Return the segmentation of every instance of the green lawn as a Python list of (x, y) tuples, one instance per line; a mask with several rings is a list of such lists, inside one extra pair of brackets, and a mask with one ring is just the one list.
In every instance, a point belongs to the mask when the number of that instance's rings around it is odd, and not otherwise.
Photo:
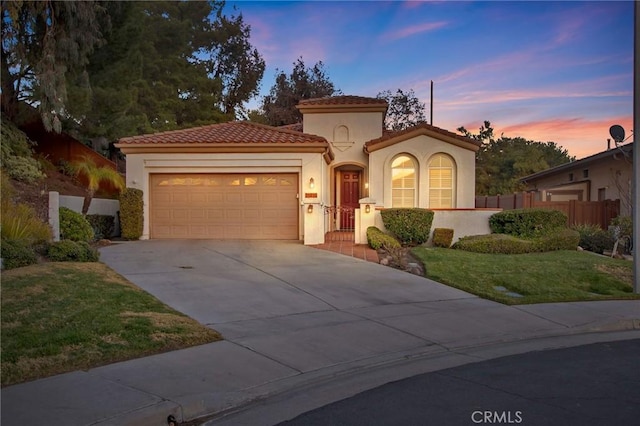
[(173, 310), (129, 282), (102, 263), (42, 263), (3, 272), (1, 294), (1, 382), (4, 386), (71, 371), (90, 368), (114, 362), (211, 342), (221, 339), (218, 333)]
[[(632, 294), (632, 263), (624, 260), (613, 259), (587, 252), (563, 251), (514, 255), (473, 253), (460, 250), (417, 247), (411, 252), (425, 264), (427, 278), (452, 286), (484, 298), (507, 304), (521, 304), (586, 300), (621, 299), (640, 298), (640, 295)], [(524, 297), (512, 297), (494, 287), (503, 287), (508, 291), (518, 293)]]

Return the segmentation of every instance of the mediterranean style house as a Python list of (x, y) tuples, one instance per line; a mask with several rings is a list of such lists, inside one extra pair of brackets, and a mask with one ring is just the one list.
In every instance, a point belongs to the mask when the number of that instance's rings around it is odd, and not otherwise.
[[(388, 132), (382, 127), (388, 104), (382, 99), (354, 96), (337, 96), (302, 100), (297, 107), (303, 116), (302, 124), (278, 127), (240, 121), (124, 138), (116, 144), (127, 157), (126, 186), (142, 189), (144, 196), (144, 238), (279, 239), (301, 240), (306, 244), (323, 244), (326, 232), (337, 230), (355, 230), (356, 242), (364, 242), (366, 228), (371, 225), (382, 227), (379, 211), (384, 208), (401, 207), (420, 207), (452, 212), (468, 211), (474, 208), (475, 154), (479, 147), (478, 142), (427, 124), (420, 124), (400, 132)], [(457, 222), (460, 227), (469, 226), (466, 219), (457, 216), (444, 221)], [(457, 235), (488, 232), (487, 226)]]
[(623, 145), (614, 147), (582, 159), (558, 166), (521, 178), (521, 182), (526, 185), (529, 192), (535, 192), (538, 201), (599, 201), (620, 199), (620, 215), (628, 217), (631, 213), (631, 197), (633, 173), (632, 167), (633, 149), (633, 142)]

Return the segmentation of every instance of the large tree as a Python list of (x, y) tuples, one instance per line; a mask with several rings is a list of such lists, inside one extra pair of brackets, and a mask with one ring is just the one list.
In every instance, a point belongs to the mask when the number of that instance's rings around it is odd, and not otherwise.
[(476, 157), (476, 195), (493, 195), (514, 193), (525, 189), (518, 179), (528, 175), (575, 160), (575, 157), (569, 156), (568, 151), (559, 146), (554, 142), (543, 142), (528, 140), (521, 137), (510, 138), (502, 135), (496, 140), (494, 136), (494, 131), (489, 121), (484, 121), (477, 134), (473, 134), (463, 127), (456, 129), (466, 136), (479, 141), (483, 143)]
[(426, 122), (425, 111), (425, 104), (421, 103), (411, 88), (406, 94), (399, 88), (395, 94), (388, 90), (378, 93), (376, 97), (382, 99), (386, 100), (389, 106), (385, 117), (384, 124), (386, 129), (394, 131), (400, 131), (415, 125)]
[(313, 67), (306, 67), (302, 58), (298, 58), (294, 64), (292, 72), (288, 76), (283, 70), (276, 70), (276, 80), (269, 93), (263, 98), (262, 109), (270, 125), (278, 126), (297, 123), (302, 121), (302, 116), (295, 106), (302, 100), (306, 99), (317, 98), (341, 94), (340, 90), (336, 88), (328, 76), (321, 61), (317, 62)]
[(249, 42), (250, 27), (244, 23), (242, 15), (224, 15), (224, 2), (203, 2), (160, 1), (156, 2), (120, 2), (106, 3), (113, 22), (113, 30), (106, 35), (106, 44), (90, 56), (88, 81), (76, 80), (72, 83), (77, 100), (69, 125), (75, 125), (81, 137), (103, 137), (110, 141), (123, 136), (231, 120), (243, 109), (243, 104), (256, 94), (264, 71), (264, 61)]
[(101, 2), (87, 1), (20, 1), (2, 0), (2, 48), (0, 64), (1, 68), (2, 90), (1, 100), (2, 112), (11, 120), (16, 120), (19, 112), (19, 101), (25, 101), (38, 106), (44, 124), (47, 129), (60, 131), (62, 118), (68, 113), (66, 78), (70, 73), (82, 78), (91, 51), (103, 40), (102, 32), (109, 28), (109, 19)]

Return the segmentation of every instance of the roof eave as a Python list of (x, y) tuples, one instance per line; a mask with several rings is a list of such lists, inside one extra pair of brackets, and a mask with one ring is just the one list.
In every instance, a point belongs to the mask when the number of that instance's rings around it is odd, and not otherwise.
[(367, 145), (365, 143), (365, 152), (370, 153), (418, 136), (428, 136), (460, 147), (471, 151), (476, 152), (480, 149), (480, 144), (470, 140), (465, 140), (443, 134), (439, 132), (429, 130), (422, 127), (378, 142)]

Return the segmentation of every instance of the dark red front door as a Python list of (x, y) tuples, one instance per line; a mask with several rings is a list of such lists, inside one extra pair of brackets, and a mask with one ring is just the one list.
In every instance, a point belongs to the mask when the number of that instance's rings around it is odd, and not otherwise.
[(344, 230), (347, 229), (351, 230), (355, 228), (355, 217), (354, 210), (359, 207), (360, 191), (360, 184), (359, 180), (360, 176), (360, 172), (342, 172), (340, 199), (340, 228)]

